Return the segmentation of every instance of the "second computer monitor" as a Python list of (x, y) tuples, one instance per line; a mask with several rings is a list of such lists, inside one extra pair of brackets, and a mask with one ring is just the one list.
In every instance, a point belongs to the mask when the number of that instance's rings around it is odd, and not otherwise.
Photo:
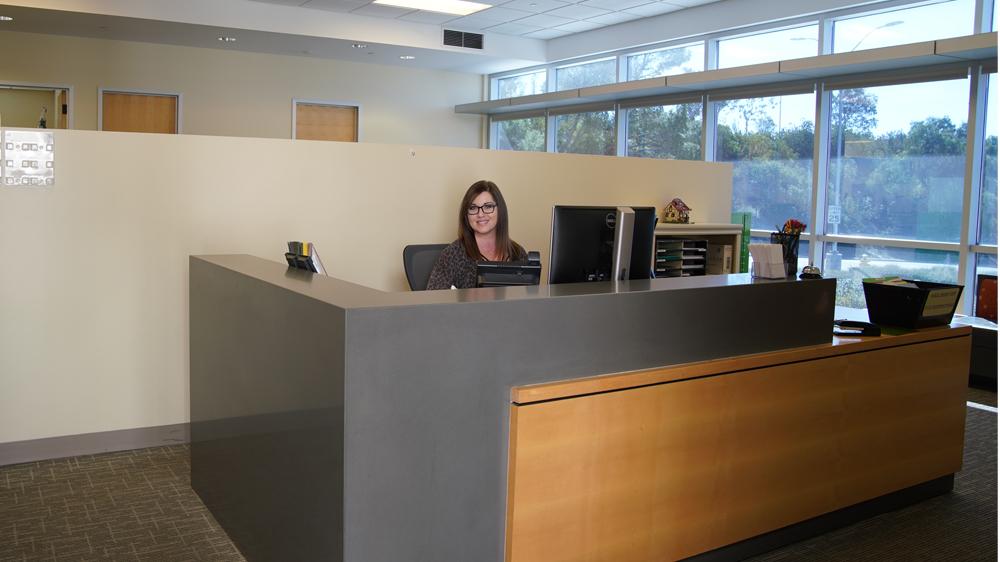
[[(552, 229), (552, 243), (550, 255), (549, 284), (612, 280), (617, 277), (631, 279), (649, 279), (653, 248), (653, 238), (656, 221), (656, 210), (652, 207), (633, 207), (629, 208), (586, 206), (555, 206), (553, 210)], [(630, 249), (622, 248), (622, 252), (627, 254), (630, 262), (626, 273), (613, 274), (615, 259), (617, 253), (615, 232), (620, 210), (630, 209), (634, 218)]]

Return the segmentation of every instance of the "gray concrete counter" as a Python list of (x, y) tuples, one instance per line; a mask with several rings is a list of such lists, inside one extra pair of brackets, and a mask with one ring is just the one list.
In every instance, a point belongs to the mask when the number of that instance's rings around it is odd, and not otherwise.
[(502, 560), (510, 387), (826, 343), (830, 343), (836, 280), (753, 280), (744, 275), (606, 283), (391, 294), (323, 276), (287, 269), (284, 265), (248, 256), (192, 256), (190, 269), (192, 484), (248, 559), (385, 561), (408, 560)]

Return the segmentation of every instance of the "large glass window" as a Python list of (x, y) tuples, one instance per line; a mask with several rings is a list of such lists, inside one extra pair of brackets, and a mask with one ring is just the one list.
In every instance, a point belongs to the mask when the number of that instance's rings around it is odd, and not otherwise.
[(956, 243), (960, 239), (968, 102), (968, 79), (949, 81), (839, 90), (832, 91), (828, 185), (828, 233)]
[(790, 217), (807, 223), (811, 207), (815, 101), (812, 93), (771, 97), (742, 99), (714, 103), (717, 123), (715, 161), (733, 162), (733, 211), (751, 212), (751, 228), (771, 230), (778, 228)]
[(840, 262), (836, 264), (825, 263), (824, 276), (838, 278), (836, 305), (854, 308), (866, 308), (862, 279), (871, 277), (898, 276), (908, 279), (957, 284), (959, 253), (955, 252), (902, 248), (893, 248), (885, 246), (839, 243), (838, 248)]
[(814, 24), (794, 28), (720, 40), (718, 44), (718, 68), (725, 68), (806, 57), (818, 55), (818, 26)]
[(980, 244), (996, 245), (998, 232), (997, 215), (997, 194), (998, 172), (997, 163), (998, 149), (996, 95), (996, 74), (989, 74), (985, 134), (983, 149), (982, 180), (980, 206), (979, 239)]
[(615, 140), (615, 112), (611, 110), (559, 115), (555, 117), (556, 139), (556, 152), (604, 155), (615, 155), (616, 151)]
[(704, 43), (700, 42), (694, 45), (675, 47), (635, 54), (627, 56), (627, 80), (637, 80), (662, 76), (666, 76), (700, 71), (704, 70)]
[(545, 70), (519, 75), (505, 77), (497, 79), (497, 99), (501, 99), (529, 95), (545, 93), (546, 89), (546, 78), (547, 74)]
[(613, 83), (617, 82), (616, 69), (616, 58), (611, 58), (597, 61), (567, 66), (556, 69), (556, 90), (559, 91)]
[(833, 39), (833, 49), (835, 53), (847, 52), (973, 34), (975, 0), (952, 0), (839, 20), (834, 23)]
[(496, 128), (496, 135), (495, 148), (502, 150), (529, 151), (545, 151), (545, 134), (546, 118), (541, 116), (518, 119), (504, 120), (495, 122)]
[(692, 160), (700, 160), (702, 156), (701, 149), (702, 107), (701, 103), (685, 103), (681, 104), (630, 108), (625, 110), (626, 126), (626, 156)]

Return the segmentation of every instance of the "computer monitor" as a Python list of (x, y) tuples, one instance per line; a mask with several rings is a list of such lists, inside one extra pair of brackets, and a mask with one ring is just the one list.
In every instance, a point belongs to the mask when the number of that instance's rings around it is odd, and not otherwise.
[[(649, 207), (555, 206), (553, 211), (549, 277), (549, 284), (650, 278), (656, 220), (656, 208)], [(627, 227), (630, 220), (633, 227)]]
[(538, 285), (541, 277), (541, 265), (539, 252), (533, 251), (528, 253), (527, 261), (507, 262), (477, 262), (477, 287), (527, 286)]

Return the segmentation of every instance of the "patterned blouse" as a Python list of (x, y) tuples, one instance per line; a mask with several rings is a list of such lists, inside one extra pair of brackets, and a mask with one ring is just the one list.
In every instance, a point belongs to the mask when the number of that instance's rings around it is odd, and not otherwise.
[[(458, 239), (453, 242), (442, 251), (430, 275), (427, 286), (427, 290), (448, 289), (453, 286), (460, 289), (477, 287), (477, 280), (476, 261), (466, 254), (462, 241)], [(515, 255), (511, 261), (525, 260), (527, 255)]]

